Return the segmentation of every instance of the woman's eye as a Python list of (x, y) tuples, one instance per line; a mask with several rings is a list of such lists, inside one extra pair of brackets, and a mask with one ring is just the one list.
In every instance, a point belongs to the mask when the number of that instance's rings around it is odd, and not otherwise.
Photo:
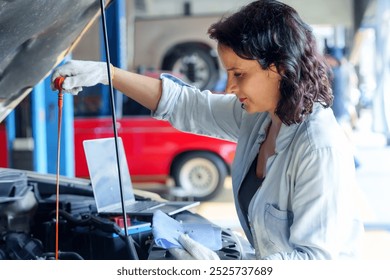
[(234, 73), (234, 74), (235, 77), (239, 77), (243, 74), (239, 73)]

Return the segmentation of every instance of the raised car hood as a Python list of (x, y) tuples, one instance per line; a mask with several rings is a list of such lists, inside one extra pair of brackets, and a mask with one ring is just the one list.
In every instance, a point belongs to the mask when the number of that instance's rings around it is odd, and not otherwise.
[(70, 51), (82, 34), (99, 15), (100, 7), (100, 0), (35, 0), (31, 1), (21, 0), (0, 0), (0, 122), (18, 105), (34, 86), (50, 73), (52, 68), (58, 64)]

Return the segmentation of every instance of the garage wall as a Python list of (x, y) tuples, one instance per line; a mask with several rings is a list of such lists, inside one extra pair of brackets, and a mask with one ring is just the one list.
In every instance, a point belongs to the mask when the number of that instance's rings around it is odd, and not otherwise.
[[(176, 15), (183, 14), (184, 8), (184, 3), (190, 3), (194, 14), (217, 13), (233, 11), (244, 5), (252, 2), (252, 0), (174, 0), (130, 0), (135, 1), (138, 14), (143, 15), (157, 16), (160, 15)], [(281, 1), (295, 8), (308, 23), (317, 25), (320, 24), (345, 25), (352, 26), (353, 22), (353, 0), (283, 0)]]
[[(126, 0), (127, 13), (127, 31), (129, 68), (132, 68), (134, 59), (134, 18), (145, 17), (152, 17), (168, 15), (183, 15), (184, 11), (184, 3), (191, 3), (191, 10), (194, 15), (207, 14), (219, 15), (237, 10), (240, 7), (253, 1), (251, 0), (154, 0)], [(320, 32), (318, 37), (329, 37), (331, 33), (335, 32), (340, 34), (339, 38), (343, 39), (345, 30), (353, 26), (353, 0), (282, 0), (287, 4), (293, 6), (301, 15), (304, 20), (312, 25), (316, 25), (316, 30)], [(99, 29), (100, 21), (97, 21), (88, 31), (83, 37), (78, 46), (73, 50), (74, 59), (99, 60), (100, 58), (98, 33)], [(336, 44), (343, 45), (343, 42)], [(319, 44), (323, 41), (319, 39)], [(333, 25), (332, 29), (328, 28)]]

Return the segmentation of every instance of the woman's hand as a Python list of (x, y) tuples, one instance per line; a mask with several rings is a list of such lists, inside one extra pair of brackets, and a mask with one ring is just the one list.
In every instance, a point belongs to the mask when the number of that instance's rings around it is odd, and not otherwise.
[(176, 259), (183, 260), (193, 260), (191, 259), (200, 260), (218, 260), (220, 259), (216, 253), (210, 249), (199, 243), (195, 241), (186, 234), (181, 234), (178, 239), (179, 243), (182, 245), (183, 249), (179, 248), (172, 248), (168, 250)]
[[(93, 61), (71, 60), (63, 65), (56, 68), (53, 73), (51, 79), (51, 86), (53, 90), (55, 89), (54, 85), (54, 81), (59, 75), (65, 78), (62, 86), (63, 91), (76, 95), (81, 91), (83, 87), (93, 86), (100, 83), (107, 85), (108, 83), (108, 78), (107, 65), (105, 62)], [(110, 68), (113, 70), (114, 66)]]

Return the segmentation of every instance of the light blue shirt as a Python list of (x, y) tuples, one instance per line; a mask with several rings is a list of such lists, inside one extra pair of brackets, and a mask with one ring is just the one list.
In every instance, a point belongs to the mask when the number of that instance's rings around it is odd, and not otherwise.
[(271, 118), (268, 113), (249, 114), (241, 108), (241, 104), (234, 94), (213, 94), (209, 91), (201, 91), (184, 83), (171, 75), (163, 74), (161, 78), (163, 83), (163, 92), (157, 110), (151, 114), (156, 118), (169, 121), (174, 127), (180, 130), (237, 142), (236, 153), (232, 168), (232, 183), (237, 214), (243, 229), (249, 241), (254, 246), (257, 259), (326, 259), (355, 258), (359, 256), (363, 231), (363, 226), (358, 214), (357, 198), (358, 190), (355, 180), (355, 171), (352, 152), (344, 134), (337, 123), (331, 109), (325, 109), (319, 104), (315, 105), (312, 113), (302, 123), (288, 126), (282, 125), (276, 140), (275, 154), (266, 161), (266, 177), (260, 189), (256, 192), (249, 205), (248, 225), (237, 200), (237, 195), (242, 182), (251, 164), (258, 153), (260, 145), (265, 138), (265, 132)]

